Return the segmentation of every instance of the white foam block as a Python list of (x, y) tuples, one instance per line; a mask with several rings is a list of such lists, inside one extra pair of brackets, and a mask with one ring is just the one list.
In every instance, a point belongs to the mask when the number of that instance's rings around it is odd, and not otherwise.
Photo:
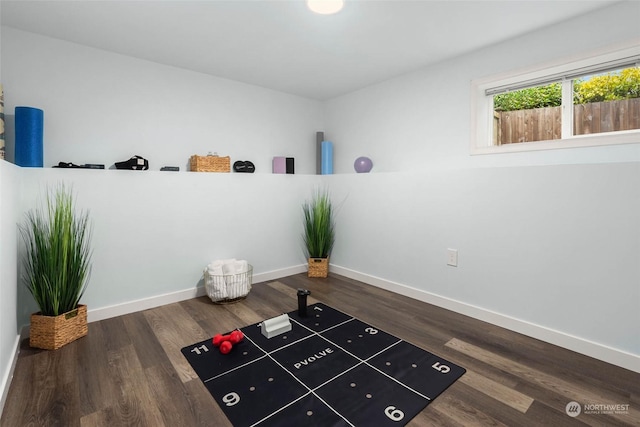
[(284, 314), (279, 316), (266, 320), (261, 323), (261, 331), (264, 336), (268, 339), (283, 333), (290, 331), (292, 328), (288, 314)]

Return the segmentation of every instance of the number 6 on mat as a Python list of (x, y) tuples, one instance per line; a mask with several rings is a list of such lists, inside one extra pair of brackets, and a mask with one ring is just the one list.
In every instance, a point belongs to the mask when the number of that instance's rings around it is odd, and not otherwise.
[(397, 422), (402, 420), (404, 417), (404, 413), (400, 410), (398, 409), (394, 406), (388, 406), (384, 411), (386, 416), (393, 421)]

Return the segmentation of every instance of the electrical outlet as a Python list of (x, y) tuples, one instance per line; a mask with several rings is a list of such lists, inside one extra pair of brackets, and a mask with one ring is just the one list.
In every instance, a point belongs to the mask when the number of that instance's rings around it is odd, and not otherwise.
[(458, 263), (458, 250), (456, 249), (449, 249), (451, 248), (447, 249), (447, 265), (457, 267)]

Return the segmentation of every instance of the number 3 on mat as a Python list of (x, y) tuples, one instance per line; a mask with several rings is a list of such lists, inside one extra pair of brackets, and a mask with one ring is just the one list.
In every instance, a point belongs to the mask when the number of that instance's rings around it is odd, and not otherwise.
[(239, 403), (240, 399), (239, 395), (235, 392), (231, 392), (231, 393), (226, 394), (222, 399), (226, 406), (233, 406)]
[(404, 417), (404, 413), (400, 410), (398, 409), (394, 406), (388, 406), (384, 411), (386, 416), (393, 421), (397, 422), (402, 420)]

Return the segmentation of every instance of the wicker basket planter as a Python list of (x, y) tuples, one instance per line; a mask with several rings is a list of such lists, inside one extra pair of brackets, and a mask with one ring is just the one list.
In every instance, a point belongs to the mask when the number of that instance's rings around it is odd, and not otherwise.
[(87, 335), (88, 331), (87, 318), (87, 309), (86, 305), (78, 305), (78, 307), (72, 311), (56, 316), (44, 316), (38, 313), (32, 314), (31, 319), (29, 345), (32, 347), (50, 350), (55, 350), (77, 339)]
[(230, 156), (222, 157), (216, 155), (200, 156), (194, 155), (190, 157), (190, 170), (197, 172), (215, 172), (230, 173)]
[(324, 278), (328, 277), (329, 262), (329, 258), (309, 258), (308, 263), (309, 267), (308, 272), (308, 277), (313, 277)]

